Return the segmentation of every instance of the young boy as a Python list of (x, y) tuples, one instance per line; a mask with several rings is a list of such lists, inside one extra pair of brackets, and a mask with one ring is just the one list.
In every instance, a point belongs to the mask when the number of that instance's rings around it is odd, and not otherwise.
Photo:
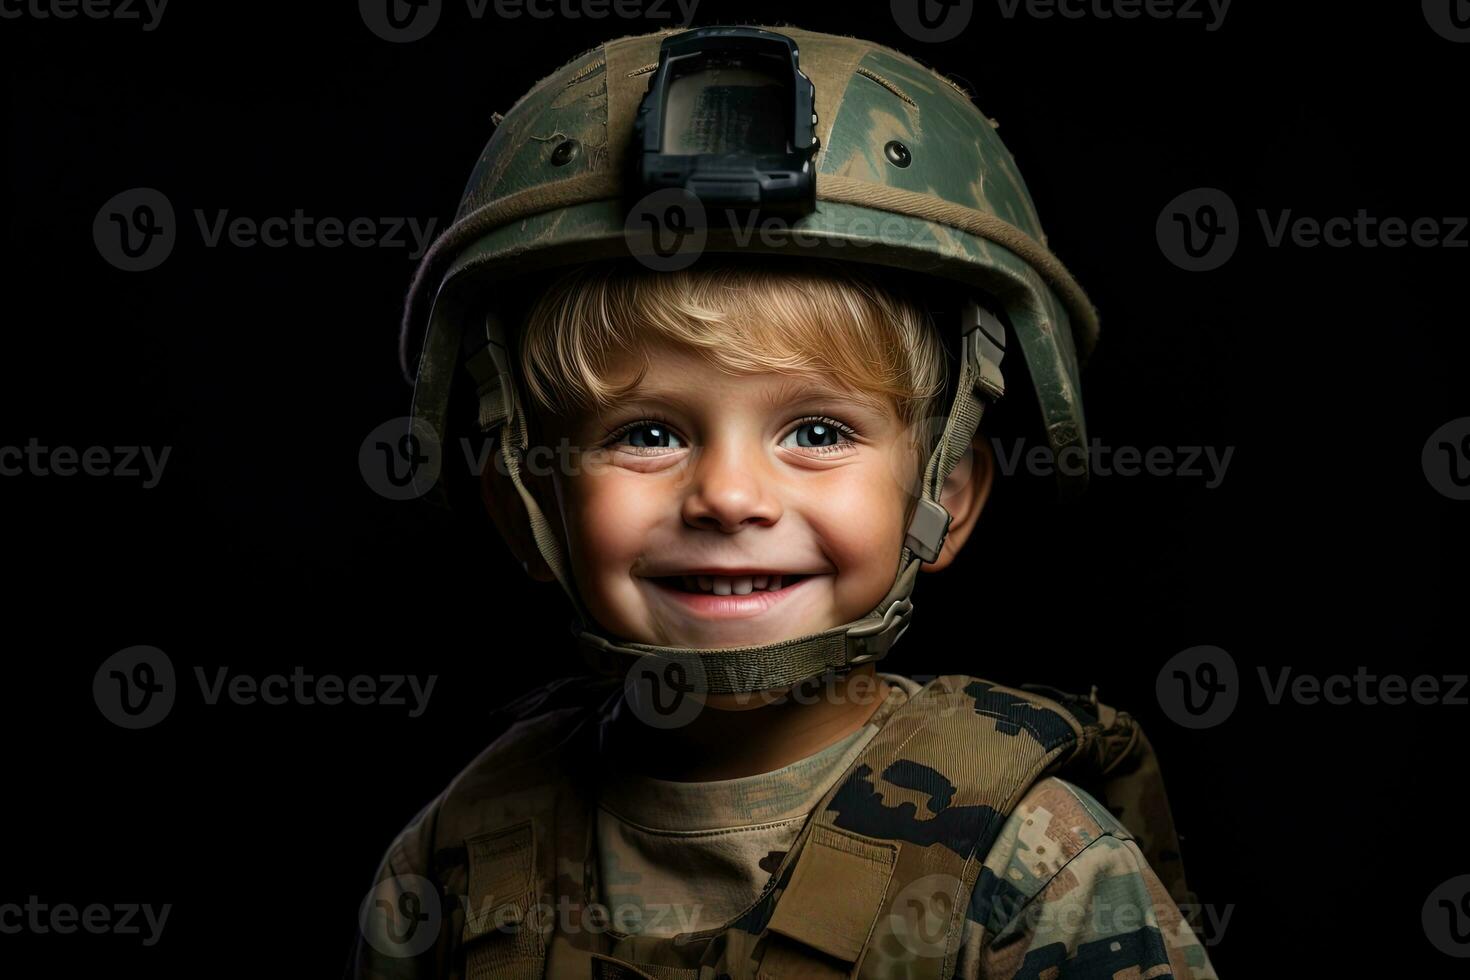
[[(1143, 734), (1123, 715), (1094, 700), (1012, 690), (958, 674), (920, 683), (875, 665), (907, 627), (917, 570), (945, 569), (968, 540), (995, 478), (987, 443), (977, 427), (984, 408), (1025, 370), (999, 366), (1009, 343), (1025, 357), (1054, 450), (1085, 440), (1076, 396), (1076, 353), (1093, 339), (1094, 314), (1061, 265), (1039, 242), (1034, 213), (1009, 157), (964, 93), (900, 53), (794, 29), (719, 28), (609, 42), (539, 83), (500, 123), (453, 226), (425, 260), (405, 320), (405, 336), (426, 326), (414, 415), (436, 439), (453, 433), (461, 351), (473, 377), (481, 430), (499, 438), (499, 457), (482, 474), (482, 500), (504, 538), (534, 579), (559, 582), (578, 613), (574, 629), (589, 663), (606, 677), (573, 677), (543, 687), (501, 710), (505, 732), (406, 828), (385, 857), (362, 917), (357, 974), (384, 977), (1212, 977), (1214, 973), (1176, 903), (1187, 900), (1176, 844)], [(680, 212), (653, 223), (655, 240), (638, 237), (644, 198), (678, 190)], [(698, 232), (697, 262), (657, 240), (661, 226)], [(1072, 780), (1103, 791), (1128, 826)], [(949, 378), (945, 347), (959, 347), (959, 377)]]

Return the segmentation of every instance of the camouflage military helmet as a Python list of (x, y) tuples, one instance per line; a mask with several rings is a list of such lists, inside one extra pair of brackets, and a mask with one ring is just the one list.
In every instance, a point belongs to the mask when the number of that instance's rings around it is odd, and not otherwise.
[[(768, 689), (881, 658), (907, 626), (918, 565), (937, 558), (950, 518), (938, 501), (945, 478), (968, 448), (984, 409), (1005, 391), (1000, 359), (1010, 349), (1012, 373), (1029, 378), (1053, 452), (1086, 445), (1077, 372), (1097, 337), (1097, 313), (1060, 261), (1049, 251), (1028, 191), (993, 126), (959, 86), (909, 57), (868, 41), (784, 28), (706, 28), (628, 37), (604, 43), (539, 82), (504, 115), (474, 169), (453, 223), (428, 251), (412, 283), (403, 320), (401, 351), (405, 372), (412, 373), (410, 346), (420, 340), (413, 407), (414, 428), (446, 447), (478, 404), (480, 432), (499, 437), (499, 454), (528, 511), (537, 545), (578, 612), (573, 627), (591, 664), (615, 672), (646, 656), (688, 657), (711, 694)], [(957, 324), (939, 324), (962, 352), (957, 391), (928, 460), (893, 588), (867, 617), (823, 632), (769, 646), (684, 651), (601, 636), (581, 605), (560, 542), (519, 474), (529, 435), (516, 384), (505, 299), (530, 274), (612, 257), (687, 264), (689, 247), (669, 249), (660, 222), (696, 242), (692, 253), (781, 252), (874, 265), (936, 279), (970, 295)], [(735, 214), (780, 215), (792, 235), (751, 235)], [(1057, 475), (1066, 496), (1085, 485), (1085, 467)], [(445, 481), (420, 488), (447, 502)], [(725, 145), (736, 132), (761, 145)]]

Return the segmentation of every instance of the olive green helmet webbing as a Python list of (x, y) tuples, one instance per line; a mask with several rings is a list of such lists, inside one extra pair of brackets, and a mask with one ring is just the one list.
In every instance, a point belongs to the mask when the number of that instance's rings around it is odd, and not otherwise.
[[(734, 237), (712, 226), (703, 252), (786, 252), (874, 264), (934, 276), (995, 299), (998, 311), (967, 302), (958, 331), (962, 348), (958, 385), (941, 435), (927, 460), (893, 586), (870, 614), (855, 622), (773, 644), (725, 649), (688, 649), (624, 642), (600, 634), (580, 601), (562, 542), (523, 479), (521, 454), (529, 448), (526, 412), (517, 399), (511, 350), (493, 299), (528, 273), (629, 255), (624, 161), (638, 104), (669, 32), (618, 39), (586, 53), (540, 82), (503, 117), (470, 181), (455, 221), (425, 254), (406, 303), (401, 350), (407, 369), (410, 337), (423, 335), (412, 413), (446, 445), (457, 423), (448, 408), (461, 363), (478, 389), (480, 431), (499, 435), (499, 456), (526, 509), (537, 548), (571, 601), (577, 617), (573, 627), (590, 665), (614, 673), (647, 656), (698, 658), (702, 691), (728, 693), (774, 688), (881, 658), (907, 627), (913, 610), (910, 597), (920, 564), (938, 558), (950, 518), (939, 503), (945, 480), (968, 450), (986, 405), (1002, 396), (1001, 357), (1014, 344), (1037, 397), (1052, 452), (1086, 444), (1077, 374), (1097, 335), (1096, 312), (1060, 261), (1047, 248), (1030, 197), (992, 126), (957, 86), (904, 55), (864, 41), (783, 28), (774, 36), (800, 43), (802, 69), (812, 80), (820, 146), (814, 162), (816, 209), (791, 225), (807, 238), (798, 244)], [(1085, 472), (1057, 470), (1063, 494), (1072, 496), (1085, 485)], [(461, 359), (466, 334), (484, 342), (473, 355)], [(885, 153), (897, 141), (903, 154)]]

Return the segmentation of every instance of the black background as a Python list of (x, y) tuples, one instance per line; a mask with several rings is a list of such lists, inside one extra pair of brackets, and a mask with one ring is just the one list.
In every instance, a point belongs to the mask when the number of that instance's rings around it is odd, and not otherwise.
[[(454, 1), (428, 39), (391, 45), (367, 31), (354, 5), (173, 3), (151, 33), (134, 22), (4, 20), (6, 390), (0, 445), (173, 447), (162, 482), (34, 475), (2, 478), (5, 559), (5, 901), (173, 903), (160, 943), (144, 949), (136, 936), (0, 936), (0, 956), (155, 975), (340, 975), (376, 862), (392, 835), (484, 745), (486, 709), (574, 666), (557, 589), (532, 583), (484, 528), (372, 493), (357, 468), (367, 432), (409, 408), (395, 353), (399, 308), (413, 268), (405, 248), (204, 248), (191, 213), (448, 218), (498, 112), (562, 62), (608, 38), (668, 26), (668, 21), (473, 19)], [(1426, 942), (1419, 911), (1435, 885), (1470, 870), (1461, 807), (1466, 707), (1268, 703), (1255, 671), (1464, 673), (1462, 544), (1452, 502), (1429, 486), (1419, 454), (1436, 427), (1467, 414), (1463, 248), (1268, 248), (1254, 212), (1414, 218), (1465, 215), (1464, 94), (1470, 47), (1437, 36), (1415, 3), (1313, 7), (1236, 0), (1217, 32), (1198, 21), (1005, 18), (988, 2), (956, 41), (918, 44), (896, 28), (887, 4), (700, 3), (695, 24), (780, 21), (887, 42), (969, 82), (1020, 164), (1051, 240), (1103, 314), (1103, 340), (1083, 383), (1090, 434), (1110, 445), (1235, 447), (1225, 482), (1207, 490), (1199, 477), (1098, 478), (1078, 512), (1063, 515), (1004, 484), (961, 562), (919, 586), (915, 624), (883, 669), (1087, 687), (1141, 717), (1162, 757), (1193, 888), (1230, 921), (1210, 954), (1224, 977), (1457, 970)], [(191, 673), (227, 665), (233, 671), (439, 675), (427, 713), (384, 707), (203, 705)], [(139, 643), (167, 651), (185, 691), (164, 723), (136, 733), (109, 724), (90, 696), (93, 673), (111, 653)], [(1225, 189), (1241, 209), (1243, 242), (1216, 272), (1185, 273), (1160, 254), (1154, 220), (1175, 195), (1201, 185)], [(1242, 702), (1224, 725), (1188, 732), (1164, 716), (1153, 688), (1165, 660), (1200, 643), (1225, 647), (1242, 668)], [(112, 195), (139, 185), (163, 190), (179, 215), (179, 244), (159, 269), (126, 274), (100, 258), (90, 229)]]

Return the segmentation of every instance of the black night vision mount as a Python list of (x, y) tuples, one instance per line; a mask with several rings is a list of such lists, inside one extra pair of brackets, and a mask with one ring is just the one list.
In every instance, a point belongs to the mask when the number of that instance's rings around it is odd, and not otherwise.
[(795, 218), (815, 210), (815, 154), (817, 146), (814, 84), (799, 69), (799, 49), (791, 37), (749, 27), (710, 27), (675, 34), (662, 41), (658, 65), (634, 120), (632, 189), (643, 196), (663, 189), (683, 189), (705, 206), (738, 210), (755, 209)]

